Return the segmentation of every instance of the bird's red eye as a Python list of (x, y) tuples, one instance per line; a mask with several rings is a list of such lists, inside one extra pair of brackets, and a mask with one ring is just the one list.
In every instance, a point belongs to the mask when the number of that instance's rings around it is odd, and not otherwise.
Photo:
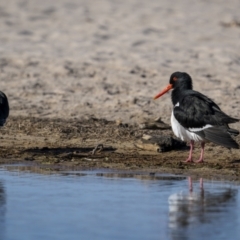
[(176, 81), (177, 79), (177, 77), (173, 77), (173, 81)]

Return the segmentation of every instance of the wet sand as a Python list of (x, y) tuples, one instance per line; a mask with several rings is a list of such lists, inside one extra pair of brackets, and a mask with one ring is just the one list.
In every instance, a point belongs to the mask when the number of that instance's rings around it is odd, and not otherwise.
[[(99, 1), (73, 0), (47, 1), (34, 0), (30, 1), (11, 0), (0, 4), (0, 81), (0, 89), (8, 95), (11, 110), (9, 120), (5, 127), (1, 130), (2, 136), (0, 157), (4, 160), (29, 159), (38, 162), (44, 161), (58, 165), (71, 165), (81, 167), (96, 167), (141, 169), (146, 170), (180, 172), (184, 173), (209, 174), (216, 173), (221, 177), (225, 174), (237, 179), (239, 174), (238, 165), (240, 155), (238, 150), (230, 150), (207, 143), (206, 154), (206, 162), (202, 165), (180, 163), (187, 156), (187, 149), (183, 150), (160, 153), (138, 149), (134, 144), (145, 132), (137, 127), (146, 119), (160, 118), (169, 125), (172, 106), (169, 93), (157, 101), (152, 100), (153, 96), (167, 84), (171, 73), (175, 71), (186, 71), (192, 76), (195, 89), (211, 97), (226, 112), (233, 117), (240, 118), (239, 103), (240, 86), (239, 82), (240, 74), (239, 70), (240, 60), (238, 49), (240, 49), (240, 35), (239, 0), (213, 2), (184, 0), (180, 1), (144, 1), (140, 0), (120, 1), (103, 0)], [(60, 155), (86, 148), (91, 150), (99, 143), (117, 148), (115, 152), (99, 153), (101, 161), (83, 160), (76, 154)], [(103, 121), (92, 121), (95, 118), (113, 121), (110, 125)], [(240, 130), (240, 124), (232, 125)], [(194, 151), (199, 154), (199, 148)]]
[[(188, 154), (188, 147), (183, 146), (174, 150), (163, 152), (158, 152), (155, 146), (144, 148), (139, 148), (138, 143), (144, 134), (156, 134), (160, 136), (172, 136), (171, 130), (148, 130), (140, 129), (138, 125), (125, 125), (110, 121), (94, 119), (89, 119), (84, 121), (74, 120), (51, 119), (27, 118), (23, 117), (17, 118), (10, 118), (6, 127), (1, 130), (2, 136), (0, 158), (2, 164), (11, 163), (19, 163), (23, 164), (37, 166), (46, 171), (75, 170), (108, 169), (130, 172), (139, 172), (152, 174), (157, 173), (173, 173), (177, 174), (190, 175), (194, 178), (203, 177), (210, 179), (226, 180), (240, 180), (240, 160), (239, 150), (231, 150), (209, 143), (206, 145), (205, 162), (201, 164), (184, 162)], [(196, 146), (194, 153), (194, 159), (198, 159), (200, 151), (199, 146)], [(240, 143), (240, 136), (236, 139)]]

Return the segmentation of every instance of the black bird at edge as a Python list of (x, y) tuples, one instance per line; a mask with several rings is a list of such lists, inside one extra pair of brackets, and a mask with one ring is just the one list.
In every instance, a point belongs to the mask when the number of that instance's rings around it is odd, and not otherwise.
[(0, 126), (4, 126), (5, 123), (7, 118), (8, 118), (9, 114), (9, 105), (7, 97), (1, 90), (0, 92)]

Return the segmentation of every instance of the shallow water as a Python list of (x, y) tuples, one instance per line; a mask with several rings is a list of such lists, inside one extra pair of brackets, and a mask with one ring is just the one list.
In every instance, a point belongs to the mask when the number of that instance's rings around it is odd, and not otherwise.
[(138, 174), (98, 171), (64, 172), (53, 174), (32, 173), (27, 167), (23, 172), (22, 166), (1, 166), (0, 171), (0, 239), (12, 240), (17, 239), (32, 240), (45, 239), (72, 239), (105, 239), (125, 239), (137, 240), (144, 239), (220, 239), (240, 239), (240, 204), (239, 185), (230, 183), (208, 181), (204, 180), (204, 191), (200, 190), (198, 181), (193, 183), (193, 192), (189, 192), (187, 179), (183, 176)]

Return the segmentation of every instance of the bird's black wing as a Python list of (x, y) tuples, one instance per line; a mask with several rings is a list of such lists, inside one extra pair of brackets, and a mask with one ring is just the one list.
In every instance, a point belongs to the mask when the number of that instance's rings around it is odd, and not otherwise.
[(186, 91), (185, 93), (179, 101), (179, 102), (174, 108), (174, 116), (183, 127), (188, 128), (201, 128), (207, 125), (218, 126), (222, 126), (239, 121), (238, 119), (233, 118), (222, 112), (218, 105), (214, 103), (211, 99), (198, 92), (192, 91)]
[(192, 91), (186, 91), (185, 93), (174, 108), (173, 112), (176, 119), (182, 126), (188, 130), (197, 134), (203, 138), (226, 147), (234, 148), (238, 148), (238, 144), (231, 138), (230, 134), (234, 135), (238, 135), (239, 132), (236, 130), (228, 128), (228, 124), (233, 123), (240, 120), (233, 118), (222, 112), (218, 105), (214, 103), (211, 99), (200, 93), (190, 90)]
[(0, 91), (0, 126), (3, 126), (5, 124), (6, 120), (9, 115), (9, 106), (7, 97), (4, 93)]

